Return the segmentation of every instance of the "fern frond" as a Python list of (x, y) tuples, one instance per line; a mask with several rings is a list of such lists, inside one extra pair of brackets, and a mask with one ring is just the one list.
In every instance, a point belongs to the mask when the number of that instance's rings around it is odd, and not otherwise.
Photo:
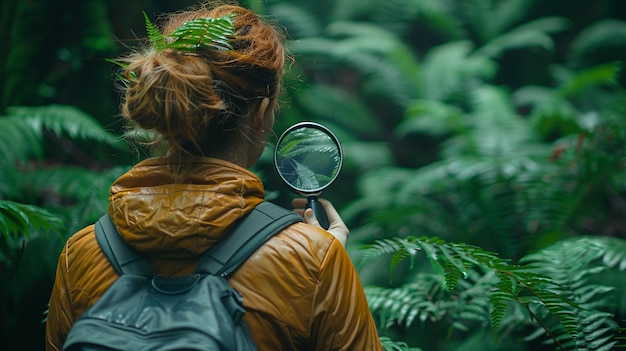
[(405, 121), (399, 124), (394, 130), (394, 134), (400, 139), (412, 133), (439, 136), (443, 136), (460, 132), (464, 129), (463, 122), (463, 112), (459, 107), (434, 100), (417, 99), (410, 102), (405, 112)]
[(16, 167), (16, 163), (25, 161), (31, 157), (40, 159), (43, 154), (42, 142), (40, 133), (29, 125), (23, 122), (22, 118), (15, 116), (4, 116), (0, 118), (0, 167), (3, 169), (0, 173), (0, 198), (4, 198), (19, 199), (22, 195), (22, 190), (14, 185), (19, 183), (21, 177), (20, 173)]
[(602, 240), (604, 247), (608, 249), (603, 252), (602, 259), (602, 264), (611, 269), (615, 268), (621, 271), (626, 270), (626, 241), (621, 239), (610, 237), (603, 237), (595, 240)]
[(603, 49), (623, 49), (626, 42), (626, 21), (615, 19), (605, 19), (594, 23), (584, 28), (575, 39), (570, 48), (572, 53), (576, 57), (591, 55), (598, 50)]
[(427, 99), (439, 101), (451, 101), (462, 100), (458, 97), (465, 95), (467, 91), (471, 91), (482, 82), (491, 78), (496, 72), (496, 63), (486, 56), (472, 55), (475, 46), (469, 41), (457, 41), (444, 44), (431, 48), (427, 53), (422, 63), (420, 79), (418, 83), (420, 87), (419, 91)]
[[(319, 84), (313, 84), (296, 93), (295, 99), (304, 108), (312, 120), (324, 120), (326, 125), (337, 125), (339, 128), (331, 128), (336, 132), (341, 132), (342, 128), (349, 129), (352, 134), (360, 139), (370, 139), (379, 140), (383, 137), (382, 132), (384, 129), (379, 121), (375, 117), (362, 100), (348, 94), (343, 90), (330, 86)], [(318, 101), (325, 101), (325, 104), (319, 104)], [(343, 141), (345, 138), (339, 138)]]
[[(577, 134), (589, 129), (588, 124), (582, 117), (590, 111), (581, 111), (579, 107), (572, 103), (572, 99), (590, 94), (595, 90), (607, 88), (619, 89), (618, 77), (623, 68), (621, 62), (612, 62), (603, 64), (578, 72), (574, 72), (568, 69), (556, 66), (551, 69), (559, 86), (552, 88), (530, 86), (522, 87), (512, 95), (518, 106), (531, 107), (531, 116), (534, 127), (544, 138), (555, 135), (564, 136)], [(603, 105), (599, 104), (598, 109), (602, 109)], [(603, 110), (602, 115), (607, 114)]]
[[(597, 254), (588, 255), (589, 260), (579, 257), (572, 270), (563, 261), (565, 251), (570, 258), (578, 251), (570, 250), (563, 251), (558, 255), (536, 254), (541, 260), (530, 254), (525, 260), (528, 264), (516, 265), (478, 247), (464, 244), (451, 244), (435, 238), (411, 238), (380, 241), (370, 249), (377, 255), (385, 252), (397, 255), (397, 259), (414, 256), (420, 250), (426, 254), (434, 268), (434, 276), (444, 277), (445, 281), (439, 285), (446, 288), (438, 293), (438, 298), (451, 292), (450, 288), (456, 286), (449, 278), (454, 277), (462, 281), (472, 275), (471, 271), (478, 268), (494, 274), (498, 279), (491, 287), (488, 292), (491, 308), (490, 319), (495, 338), (505, 314), (512, 304), (520, 304), (527, 307), (548, 334), (553, 342), (557, 343), (563, 350), (567, 350), (570, 344), (587, 345), (605, 339), (614, 327), (606, 315), (598, 314), (595, 303), (602, 300), (601, 295), (613, 290), (598, 286), (574, 285), (571, 280), (584, 281), (588, 275), (597, 274), (597, 269), (585, 268), (590, 262), (599, 258)], [(376, 310), (382, 314), (386, 324), (403, 322), (411, 324), (415, 315), (437, 321), (443, 314), (423, 314), (433, 311), (424, 291), (417, 293), (414, 285), (409, 284), (395, 289), (369, 291), (381, 299), (373, 298)], [(600, 323), (606, 332), (599, 335), (586, 327), (590, 326), (597, 327)], [(382, 301), (387, 301), (392, 309), (381, 308)], [(410, 247), (412, 255), (407, 255), (405, 250)], [(445, 309), (438, 309), (440, 313), (450, 313)], [(580, 245), (581, 250), (591, 245)], [(374, 257), (371, 252), (364, 257)], [(548, 323), (553, 319), (557, 324)], [(464, 276), (458, 272), (467, 272)], [(390, 301), (395, 300), (397, 304)]]
[(468, 26), (473, 32), (477, 33), (479, 42), (486, 42), (496, 37), (507, 29), (519, 22), (528, 11), (532, 2), (527, 0), (516, 0), (501, 2), (497, 2), (481, 0), (470, 0), (465, 2), (459, 8), (463, 13), (459, 15), (464, 18)]
[(39, 158), (44, 154), (41, 145), (41, 128), (34, 128), (30, 123), (24, 123), (23, 117), (16, 115), (0, 116), (0, 162), (3, 162), (4, 169), (14, 166), (15, 160), (25, 160), (32, 156)]
[(528, 48), (539, 47), (549, 52), (554, 51), (554, 41), (549, 34), (567, 29), (567, 23), (565, 19), (554, 17), (546, 17), (530, 22), (524, 24), (506, 33), (500, 35), (493, 39), (477, 50), (475, 54), (482, 55), (492, 58), (496, 58), (506, 51), (513, 49)]
[(66, 134), (73, 139), (77, 139), (92, 140), (116, 147), (122, 147), (123, 143), (121, 139), (105, 129), (91, 116), (73, 106), (53, 104), (39, 107), (19, 106), (12, 106), (7, 109), (7, 115), (19, 119), (20, 123), (30, 127), (34, 131), (36, 135), (40, 136), (43, 130), (47, 129), (58, 135)]
[(5, 240), (10, 241), (12, 237), (23, 236), (28, 238), (32, 236), (34, 232), (42, 231), (47, 233), (54, 232), (59, 233), (64, 227), (63, 221), (57, 216), (44, 209), (31, 205), (23, 204), (5, 200), (0, 200), (0, 230)]
[(417, 60), (410, 47), (401, 41), (396, 34), (379, 26), (354, 22), (341, 21), (332, 23), (328, 28), (325, 37), (311, 37), (289, 43), (290, 52), (304, 57), (311, 56), (317, 60), (321, 57), (343, 64), (355, 69), (362, 74), (363, 81), (361, 88), (365, 94), (375, 93), (378, 98), (381, 92), (388, 96), (397, 106), (404, 106), (416, 96), (419, 87), (416, 83), (421, 70)]
[[(479, 156), (496, 157), (506, 154), (508, 159), (522, 151), (530, 151), (526, 148), (521, 148), (519, 146), (539, 140), (532, 129), (532, 125), (517, 115), (510, 101), (510, 96), (500, 88), (488, 86), (477, 88), (471, 95), (472, 110), (471, 117), (471, 125), (474, 130), (471, 134), (458, 136), (457, 139), (464, 144), (465, 153), (471, 152)], [(451, 151), (447, 151), (446, 155), (459, 155), (458, 153), (450, 154)]]
[(402, 342), (398, 342), (391, 339), (387, 337), (380, 337), (380, 340), (384, 350), (387, 351), (421, 351), (421, 349), (414, 347), (409, 347), (406, 343)]
[(298, 39), (319, 36), (322, 32), (322, 26), (318, 19), (311, 15), (312, 13), (299, 6), (289, 3), (280, 3), (272, 6), (270, 9), (272, 16), (278, 20), (277, 21), (285, 26), (287, 31), (293, 39)]
[(197, 18), (186, 22), (167, 36), (164, 36), (154, 24), (150, 20), (146, 13), (143, 12), (147, 32), (150, 42), (157, 51), (168, 49), (173, 49), (181, 51), (194, 52), (202, 48), (212, 48), (218, 50), (232, 50), (232, 45), (229, 41), (235, 36), (233, 22), (235, 16), (231, 14), (218, 18)]
[(388, 328), (397, 325), (407, 328), (417, 322), (423, 324), (427, 322), (435, 323), (445, 320), (454, 321), (454, 328), (466, 331), (470, 329), (472, 324), (484, 326), (488, 325), (490, 305), (488, 296), (498, 278), (491, 274), (480, 274), (476, 271), (471, 271), (467, 279), (460, 282), (460, 287), (451, 292), (447, 289), (446, 284), (438, 274), (419, 273), (415, 276), (414, 281), (395, 288), (389, 289), (377, 287), (366, 287), (365, 291), (372, 314), (380, 319), (380, 325)]
[(4, 171), (0, 173), (0, 193), (12, 199), (22, 199), (24, 194), (23, 189), (14, 185), (22, 183), (20, 165), (31, 159), (42, 159), (44, 155), (44, 131), (50, 131), (58, 135), (65, 135), (72, 139), (78, 139), (91, 140), (118, 148), (125, 145), (120, 138), (107, 131), (92, 117), (72, 106), (60, 105), (49, 105), (37, 107), (15, 106), (7, 108), (7, 115), (0, 117), (0, 165)]
[(107, 170), (93, 170), (75, 167), (41, 168), (24, 174), (22, 181), (29, 194), (55, 200), (50, 206), (54, 206), (59, 203), (64, 203), (64, 212), (68, 213), (66, 221), (67, 226), (70, 231), (75, 230), (86, 223), (94, 222), (107, 210), (110, 185), (129, 167), (118, 166)]
[(574, 74), (565, 82), (559, 87), (559, 93), (564, 97), (570, 97), (575, 95), (584, 93), (588, 89), (599, 86), (619, 86), (619, 78), (623, 65), (621, 62), (617, 61), (605, 64), (602, 64)]
[(158, 28), (152, 23), (145, 11), (141, 11), (144, 17), (146, 31), (150, 42), (158, 50), (162, 50), (167, 44), (166, 38), (162, 34)]
[[(581, 350), (610, 349), (615, 343), (613, 336), (617, 329), (616, 323), (612, 320), (613, 314), (604, 311), (613, 304), (609, 296), (614, 291), (614, 287), (589, 284), (590, 278), (608, 267), (595, 264), (607, 262), (614, 264), (613, 254), (625, 246), (624, 241), (617, 248), (609, 246), (602, 238), (591, 238), (583, 237), (560, 242), (538, 252), (526, 256), (523, 261), (538, 267), (541, 273), (549, 276), (556, 283), (547, 289), (546, 293), (552, 293), (572, 300), (574, 304), (569, 303), (565, 304), (554, 297), (548, 297), (544, 307), (569, 311), (570, 318), (566, 321), (561, 323), (568, 333), (574, 337), (576, 347)], [(604, 261), (604, 257), (609, 257), (608, 261)]]
[(376, 242), (372, 244), (367, 245), (361, 248), (362, 252), (361, 262), (358, 267), (360, 269), (366, 264), (375, 259), (381, 256), (394, 253), (400, 250), (400, 246), (399, 242), (404, 240), (400, 239), (395, 239), (383, 239)]
[(464, 29), (453, 13), (452, 7), (448, 3), (436, 0), (389, 0), (377, 2), (376, 6), (374, 21), (391, 30), (397, 33), (404, 34), (412, 34), (408, 32), (415, 21), (423, 22), (425, 26), (442, 35), (449, 40), (457, 40), (463, 36)]
[(489, 293), (489, 297), (492, 308), (490, 319), (495, 338), (500, 328), (501, 322), (504, 315), (512, 301), (514, 301), (516, 297), (516, 292), (520, 290), (513, 288), (517, 283), (513, 278), (503, 274), (498, 274), (499, 280), (494, 289)]
[(380, 325), (388, 328), (394, 325), (403, 325), (407, 327), (411, 325), (416, 321), (423, 323), (427, 321), (434, 322), (441, 320), (448, 311), (442, 304), (444, 299), (445, 291), (442, 280), (436, 275), (421, 274), (417, 277), (415, 283), (406, 284), (400, 287), (392, 289), (388, 289), (377, 287), (366, 287), (365, 291), (370, 309), (375, 316), (378, 316)]
[(397, 265), (405, 259), (414, 256), (419, 247), (409, 240), (396, 238), (394, 239), (386, 239), (380, 240), (370, 245), (365, 246), (361, 249), (363, 252), (360, 267), (374, 259), (383, 255), (392, 254), (392, 263), (390, 269), (391, 273)]
[(168, 42), (165, 48), (191, 52), (195, 52), (201, 48), (213, 48), (217, 50), (232, 50), (232, 45), (230, 41), (235, 35), (233, 21), (235, 15), (228, 15), (218, 18), (199, 18), (185, 22), (185, 23), (166, 38)]

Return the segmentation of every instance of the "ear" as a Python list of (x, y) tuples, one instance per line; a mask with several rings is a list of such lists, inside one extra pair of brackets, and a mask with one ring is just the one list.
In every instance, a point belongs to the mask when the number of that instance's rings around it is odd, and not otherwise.
[(267, 129), (268, 130), (272, 128), (274, 123), (274, 112), (270, 106), (270, 99), (266, 96), (261, 102), (258, 109), (256, 116), (254, 116), (254, 126), (256, 130), (262, 133)]

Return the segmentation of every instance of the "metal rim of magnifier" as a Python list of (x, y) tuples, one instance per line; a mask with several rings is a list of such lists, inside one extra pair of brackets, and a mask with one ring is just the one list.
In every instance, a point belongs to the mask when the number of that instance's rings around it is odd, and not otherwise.
[[(276, 143), (274, 154), (274, 160), (275, 168), (277, 171), (283, 182), (296, 191), (304, 195), (317, 195), (333, 183), (338, 176), (342, 168), (343, 162), (343, 152), (342, 147), (337, 137), (333, 134), (331, 130), (321, 124), (313, 122), (301, 122), (293, 125), (283, 132)], [(337, 147), (339, 158), (339, 164), (334, 176), (324, 185), (314, 189), (303, 190), (294, 186), (286, 180), (280, 171), (278, 171), (279, 167), (277, 160), (278, 156), (277, 157), (278, 148), (284, 137), (288, 135), (292, 131), (296, 129), (300, 129), (302, 128), (312, 128), (317, 129), (325, 133), (333, 142)]]

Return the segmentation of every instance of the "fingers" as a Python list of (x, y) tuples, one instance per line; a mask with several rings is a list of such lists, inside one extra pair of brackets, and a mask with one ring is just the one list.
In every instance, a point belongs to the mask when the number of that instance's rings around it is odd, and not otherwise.
[(310, 208), (309, 208), (304, 211), (304, 215), (303, 217), (306, 223), (311, 225), (320, 227), (321, 226), (315, 215), (314, 211)]
[(332, 204), (332, 203), (324, 199), (319, 200), (323, 207), (325, 211), (330, 225), (329, 229), (332, 229), (334, 227), (346, 227), (346, 226), (339, 214), (335, 208)]
[[(322, 205), (328, 219), (329, 225), (327, 231), (337, 238), (345, 248), (349, 234), (349, 230), (332, 203), (324, 199), (319, 199), (319, 201)], [(320, 225), (312, 209), (306, 209), (307, 202), (307, 198), (296, 198), (292, 200), (292, 204), (296, 213), (303, 217), (305, 223), (315, 226), (320, 227)]]

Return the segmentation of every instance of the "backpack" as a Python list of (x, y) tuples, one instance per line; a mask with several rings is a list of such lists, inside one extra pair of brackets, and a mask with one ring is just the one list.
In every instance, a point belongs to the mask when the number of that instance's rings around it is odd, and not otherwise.
[(242, 294), (229, 286), (226, 277), (233, 272), (270, 237), (291, 224), (302, 220), (298, 214), (268, 202), (262, 202), (248, 215), (237, 222), (231, 231), (201, 258), (193, 274), (180, 277), (167, 277), (155, 274), (150, 261), (125, 243), (116, 230), (109, 216), (105, 215), (97, 221), (95, 227), (96, 237), (104, 253), (120, 276), (117, 280), (74, 324), (62, 348), (67, 351), (88, 350), (151, 351), (182, 350), (257, 350), (243, 318)]

